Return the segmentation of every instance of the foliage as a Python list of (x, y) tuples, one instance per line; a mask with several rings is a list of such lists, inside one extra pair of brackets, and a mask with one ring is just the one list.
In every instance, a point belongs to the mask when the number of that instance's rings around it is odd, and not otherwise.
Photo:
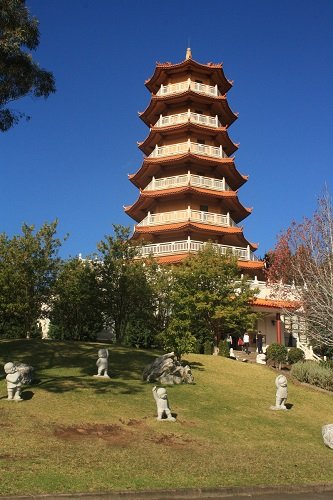
[(283, 345), (275, 343), (271, 343), (266, 350), (266, 356), (268, 361), (272, 361), (279, 364), (279, 369), (281, 369), (281, 364), (285, 362), (286, 362), (287, 358), (288, 351), (286, 347)]
[(276, 248), (270, 257), (270, 266), (268, 270), (268, 278), (270, 282), (275, 284), (280, 295), (288, 297), (290, 291), (285, 285), (291, 284), (293, 297), (301, 307), (299, 311), (306, 324), (307, 330), (307, 335), (314, 345), (333, 346), (333, 209), (330, 195), (326, 190), (318, 201), (318, 206), (312, 218), (304, 218), (301, 223), (293, 222), (287, 230), (280, 235)]
[(206, 340), (203, 345), (203, 350), (205, 355), (212, 355), (213, 351), (213, 345), (212, 341), (208, 340)]
[(173, 352), (172, 351), (176, 354), (178, 360), (180, 360), (183, 354), (195, 351), (197, 349), (197, 345), (196, 338), (192, 334), (190, 330), (190, 322), (185, 318), (183, 318), (178, 315), (172, 315), (172, 316), (167, 328), (159, 334), (158, 339), (161, 343), (165, 351)]
[(35, 231), (34, 226), (22, 225), (22, 234), (10, 238), (5, 234), (0, 234), (0, 336), (9, 338), (30, 337), (35, 333), (38, 320), (48, 316), (54, 284), (59, 270), (60, 260), (58, 256), (58, 250), (61, 244), (60, 240), (55, 237), (57, 226), (57, 220), (49, 224), (45, 223), (40, 229)]
[[(175, 339), (177, 335), (182, 338), (178, 343), (178, 349), (181, 344), (186, 353), (193, 351), (193, 337), (203, 345), (207, 339), (212, 345), (213, 340), (221, 333), (225, 334), (243, 331), (252, 326), (257, 316), (250, 308), (249, 302), (256, 292), (251, 290), (245, 279), (240, 279), (239, 272), (236, 259), (229, 255), (225, 256), (217, 252), (210, 244), (197, 254), (189, 257), (172, 270), (170, 297), (170, 324), (160, 337), (166, 336)], [(172, 330), (168, 333), (168, 328)]]
[(330, 391), (333, 391), (333, 372), (332, 368), (316, 362), (317, 361), (307, 361), (303, 362), (298, 362), (292, 366), (291, 374), (298, 380)]
[(61, 270), (54, 288), (54, 296), (50, 316), (52, 327), (49, 334), (50, 337), (62, 340), (92, 340), (96, 339), (97, 333), (103, 329), (103, 320), (99, 290), (95, 269), (92, 263), (88, 260), (84, 261), (77, 258), (72, 258), (63, 263)]
[(141, 259), (136, 259), (137, 251), (129, 239), (130, 229), (119, 225), (114, 225), (114, 235), (109, 235), (97, 245), (101, 256), (95, 263), (104, 314), (106, 323), (113, 328), (117, 342), (126, 342), (133, 345), (132, 340), (126, 336), (131, 336), (139, 317), (141, 324), (145, 322), (146, 328), (153, 329), (155, 320), (154, 314), (155, 308), (153, 290), (147, 278), (146, 271), (146, 263)]
[(230, 355), (229, 346), (227, 340), (221, 340), (218, 345), (219, 353), (219, 355), (225, 357), (229, 357)]
[(300, 361), (303, 361), (305, 357), (305, 355), (301, 348), (293, 347), (288, 350), (287, 359), (289, 364), (294, 364)]
[(30, 51), (36, 50), (39, 44), (39, 35), (38, 20), (31, 16), (25, 4), (25, 0), (1, 0), (0, 19), (0, 131), (7, 131), (25, 115), (7, 107), (8, 103), (23, 97), (30, 95), (34, 97), (47, 97), (55, 91), (55, 84), (53, 75), (39, 66), (33, 59)]

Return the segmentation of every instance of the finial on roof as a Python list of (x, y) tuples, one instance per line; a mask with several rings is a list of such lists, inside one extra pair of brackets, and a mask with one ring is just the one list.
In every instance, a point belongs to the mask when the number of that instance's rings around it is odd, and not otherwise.
[(187, 48), (186, 53), (186, 60), (191, 59), (192, 59), (192, 55), (191, 48)]

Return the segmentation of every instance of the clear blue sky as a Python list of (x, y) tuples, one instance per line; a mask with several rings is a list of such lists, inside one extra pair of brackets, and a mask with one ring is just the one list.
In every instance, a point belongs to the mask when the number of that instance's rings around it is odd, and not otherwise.
[(52, 71), (56, 77), (57, 93), (46, 100), (26, 99), (13, 103), (13, 107), (32, 116), (31, 122), (22, 122), (9, 132), (0, 135), (0, 163), (2, 187), (0, 200), (1, 230), (10, 235), (19, 233), (22, 222), (39, 226), (44, 222), (59, 219), (59, 235), (70, 234), (62, 250), (62, 256), (92, 253), (96, 243), (112, 232), (112, 223), (134, 226), (134, 222), (123, 213), (123, 205), (133, 204), (137, 197), (137, 191), (127, 178), (127, 173), (133, 173), (141, 166), (142, 154), (135, 143), (146, 138), (148, 130), (136, 113), (145, 109), (151, 98), (143, 82), (153, 74), (156, 61), (177, 63), (184, 59), (188, 41), (192, 49), (193, 58), (199, 62), (223, 62), (225, 75), (235, 83), (227, 95), (231, 109), (239, 113), (239, 118), (228, 131), (232, 140), (241, 145), (235, 156), (237, 169), (250, 179), (238, 193), (244, 206), (253, 207), (253, 212), (244, 222), (244, 234), (249, 240), (260, 244), (257, 254), (261, 256), (275, 244), (277, 234), (293, 220), (312, 214), (324, 184), (333, 192), (333, 0), (169, 0), (165, 2), (146, 0), (26, 0), (30, 10), (40, 21), (41, 40), (39, 50), (33, 55), (42, 67)]

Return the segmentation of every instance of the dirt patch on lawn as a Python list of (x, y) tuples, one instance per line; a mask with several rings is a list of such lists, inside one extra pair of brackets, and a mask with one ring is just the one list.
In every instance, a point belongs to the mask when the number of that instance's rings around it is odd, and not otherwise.
[(166, 434), (156, 434), (148, 439), (155, 444), (159, 445), (168, 446), (175, 448), (181, 448), (193, 444), (197, 441), (187, 436), (179, 435), (172, 433)]
[(54, 435), (59, 438), (62, 439), (76, 440), (84, 438), (88, 438), (101, 439), (109, 442), (130, 441), (130, 435), (122, 426), (114, 424), (105, 425), (101, 424), (89, 425), (85, 425), (65, 427), (59, 427), (54, 431)]

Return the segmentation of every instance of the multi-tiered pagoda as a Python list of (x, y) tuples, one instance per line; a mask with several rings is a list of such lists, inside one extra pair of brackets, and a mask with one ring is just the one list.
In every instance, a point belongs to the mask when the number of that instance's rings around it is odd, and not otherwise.
[(157, 64), (153, 76), (145, 83), (151, 94), (150, 104), (139, 116), (150, 129), (148, 137), (138, 145), (145, 155), (141, 168), (134, 174), (129, 176), (132, 183), (140, 189), (139, 197), (133, 205), (125, 208), (126, 213), (136, 221), (133, 238), (144, 242), (142, 249), (143, 256), (153, 255), (161, 263), (177, 263), (193, 252), (199, 251), (209, 240), (224, 253), (231, 253), (237, 257), (241, 270), (252, 276), (261, 275), (263, 264), (253, 256), (257, 246), (245, 238), (241, 222), (251, 213), (251, 209), (244, 207), (238, 199), (238, 189), (247, 181), (247, 177), (240, 174), (235, 166), (233, 155), (237, 148), (228, 135), (228, 128), (238, 117), (229, 107), (226, 95), (233, 83), (226, 79), (221, 64), (200, 64), (192, 59), (191, 50), (187, 49), (186, 58), (183, 62), (176, 64), (167, 63)]

